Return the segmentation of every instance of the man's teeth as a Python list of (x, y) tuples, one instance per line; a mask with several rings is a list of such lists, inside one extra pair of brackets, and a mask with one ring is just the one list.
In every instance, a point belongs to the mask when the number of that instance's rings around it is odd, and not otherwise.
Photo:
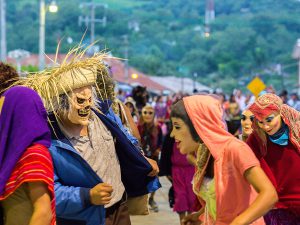
[(82, 110), (78, 110), (78, 115), (82, 117), (85, 117), (89, 115), (89, 110), (88, 110), (80, 109)]

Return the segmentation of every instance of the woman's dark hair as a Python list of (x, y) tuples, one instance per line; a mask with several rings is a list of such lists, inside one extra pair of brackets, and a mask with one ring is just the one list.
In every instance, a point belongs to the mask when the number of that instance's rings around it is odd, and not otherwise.
[(171, 118), (173, 117), (178, 118), (183, 120), (184, 122), (188, 127), (192, 136), (193, 140), (197, 142), (201, 142), (199, 141), (201, 140), (194, 127), (191, 120), (190, 119), (187, 113), (184, 105), (183, 100), (179, 100), (177, 103), (173, 104), (171, 108), (171, 112), (170, 116)]
[(4, 63), (0, 62), (0, 97), (2, 92), (3, 92), (15, 82), (19, 76), (16, 70), (11, 65)]

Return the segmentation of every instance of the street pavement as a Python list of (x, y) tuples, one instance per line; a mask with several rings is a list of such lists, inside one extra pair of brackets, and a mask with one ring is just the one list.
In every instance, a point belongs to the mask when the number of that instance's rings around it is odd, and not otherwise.
[(160, 181), (162, 185), (162, 189), (161, 187), (156, 193), (154, 198), (157, 203), (159, 208), (159, 212), (156, 213), (150, 210), (150, 214), (145, 216), (131, 216), (131, 219), (132, 225), (180, 225), (179, 221), (179, 217), (177, 213), (173, 212), (171, 208), (169, 207), (168, 198), (168, 191), (170, 187), (170, 183), (167, 179), (166, 177), (159, 177)]

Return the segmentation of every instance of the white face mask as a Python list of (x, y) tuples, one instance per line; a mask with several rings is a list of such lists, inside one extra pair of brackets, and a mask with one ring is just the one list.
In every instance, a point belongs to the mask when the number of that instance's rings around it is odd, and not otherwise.
[(92, 101), (92, 90), (91, 85), (87, 87), (79, 88), (74, 90), (70, 97), (69, 102), (70, 107), (68, 113), (68, 118), (72, 123), (81, 125), (86, 126), (88, 125), (91, 111)]

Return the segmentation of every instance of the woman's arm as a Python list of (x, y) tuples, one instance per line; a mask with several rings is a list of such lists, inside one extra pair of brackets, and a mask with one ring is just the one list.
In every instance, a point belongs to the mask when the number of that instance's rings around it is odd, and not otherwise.
[(245, 171), (244, 176), (250, 184), (251, 184), (258, 194), (255, 200), (245, 211), (233, 220), (230, 225), (245, 225), (249, 224), (260, 217), (267, 213), (274, 205), (278, 200), (277, 192), (274, 187), (261, 168), (256, 166), (250, 168)]
[(42, 182), (28, 182), (29, 193), (31, 201), (33, 205), (33, 212), (29, 225), (50, 225), (52, 217), (51, 204), (51, 200), (50, 196), (48, 192), (48, 189), (46, 184)]
[(206, 208), (202, 207), (198, 212), (195, 212), (186, 216), (181, 220), (181, 224), (186, 225), (200, 225), (202, 224), (202, 220), (201, 222), (199, 218), (204, 212), (204, 209)]
[(140, 143), (141, 143), (141, 137), (138, 129), (137, 126), (134, 121), (131, 115), (129, 108), (123, 103), (122, 104), (122, 105), (126, 114), (127, 119), (129, 123), (130, 127), (132, 131), (132, 135), (137, 138)]

